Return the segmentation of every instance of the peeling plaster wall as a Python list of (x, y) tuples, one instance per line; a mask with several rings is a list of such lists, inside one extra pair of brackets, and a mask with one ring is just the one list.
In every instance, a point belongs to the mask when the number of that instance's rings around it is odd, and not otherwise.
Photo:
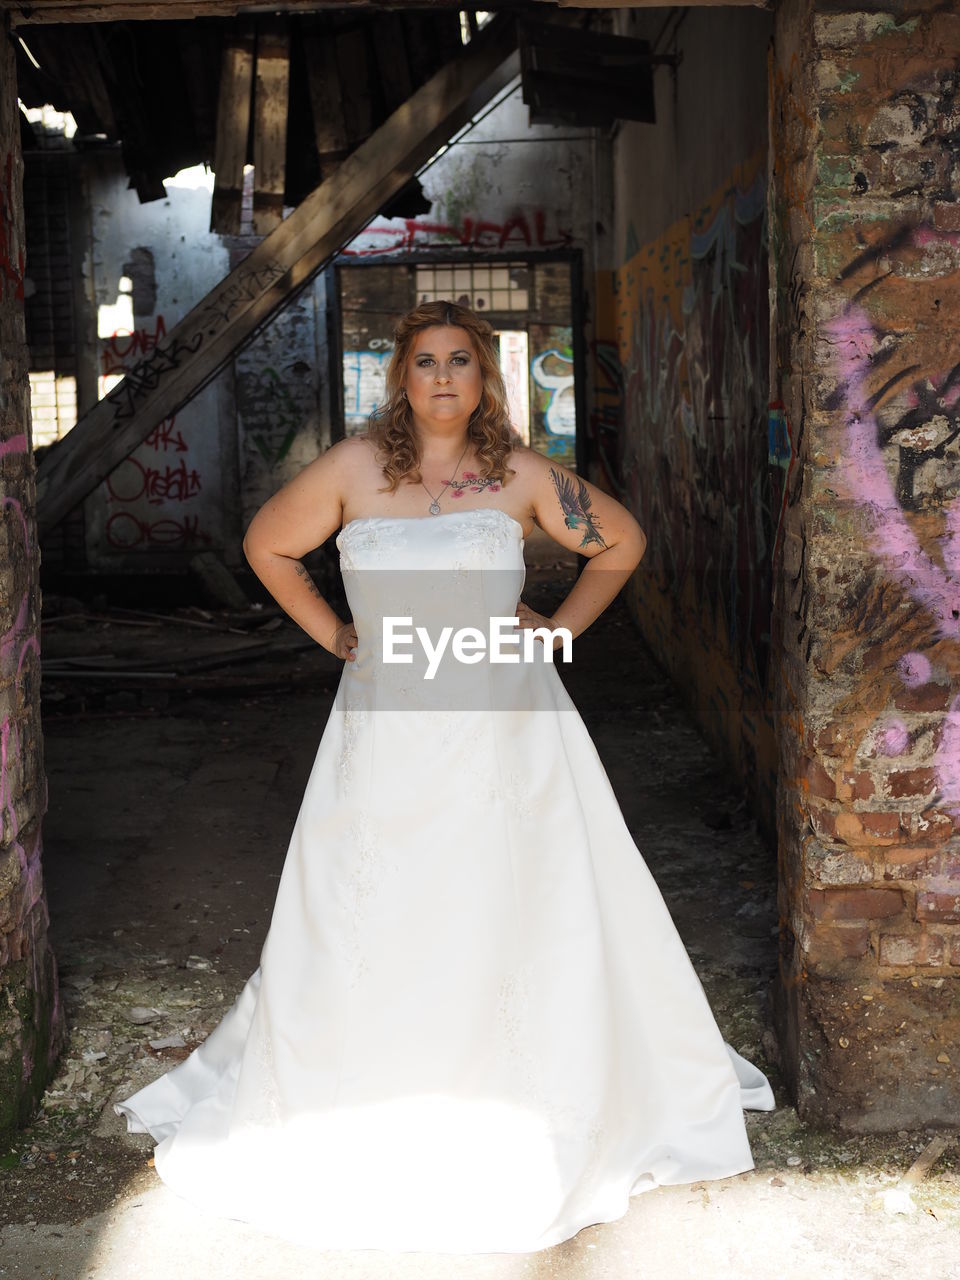
[(5, 31), (0, 33), (0, 391), (0, 543), (3, 567), (0, 576), (0, 1131), (17, 1126), (32, 1112), (50, 1079), (65, 1031), (57, 984), (56, 965), (47, 940), (48, 917), (41, 870), (41, 821), (46, 805), (40, 713), (38, 553), (34, 518), (35, 488), (30, 432), (24, 313), (25, 252), (19, 122), (13, 49)]
[[(84, 267), (97, 317), (97, 372), (100, 397), (110, 389), (114, 378), (135, 365), (229, 271), (229, 254), (220, 237), (208, 233), (210, 196), (204, 186), (169, 186), (167, 199), (143, 204), (127, 185), (116, 151), (93, 154), (85, 166), (90, 215), (90, 253)], [(223, 549), (228, 540), (223, 511), (224, 482), (234, 478), (222, 468), (222, 377), (214, 381), (177, 414), (163, 422), (97, 489), (85, 503), (87, 560), (93, 569), (116, 570), (125, 567), (173, 567), (179, 554), (210, 548)], [(131, 279), (132, 293), (120, 294), (121, 278)]]
[[(156, 428), (83, 503), (86, 567), (95, 572), (183, 571), (197, 550), (217, 550), (229, 564), (243, 566), (242, 532), (258, 507), (330, 441), (325, 281), (321, 278), (309, 286), (195, 398)], [(118, 151), (106, 150), (67, 157), (79, 172), (84, 192), (74, 241), (86, 246), (78, 321), (78, 361), (85, 376), (77, 381), (102, 396), (125, 370), (134, 366), (247, 254), (256, 240), (251, 237), (223, 237), (209, 231), (211, 194), (202, 171), (188, 170), (167, 183), (167, 199), (142, 204), (127, 183)], [(79, 406), (81, 413), (91, 406), (90, 391)], [(60, 535), (75, 536), (67, 524)]]
[(769, 313), (767, 255), (767, 48), (772, 31), (771, 15), (747, 9), (690, 9), (678, 13), (632, 11), (620, 15), (620, 33), (652, 41), (676, 20), (676, 36), (654, 50), (682, 55), (677, 71), (662, 65), (654, 73), (657, 124), (622, 123), (613, 146), (616, 267), (598, 306), (594, 411), (599, 417), (598, 434), (619, 427), (619, 460), (624, 498), (649, 535), (648, 555), (633, 581), (633, 605), (646, 640), (680, 686), (703, 732), (737, 770), (766, 829), (774, 830), (776, 755), (770, 651), (771, 568), (784, 475), (783, 462), (768, 440)]
[(866, 1131), (955, 1121), (960, 1108), (960, 666), (960, 380), (957, 375), (960, 316), (960, 12), (929, 3), (843, 13), (802, 0), (788, 0), (778, 9), (771, 79), (773, 184), (774, 386), (792, 451), (781, 535), (775, 638), (779, 674), (781, 930), (777, 1015), (784, 1056), (801, 1111), (812, 1118)]

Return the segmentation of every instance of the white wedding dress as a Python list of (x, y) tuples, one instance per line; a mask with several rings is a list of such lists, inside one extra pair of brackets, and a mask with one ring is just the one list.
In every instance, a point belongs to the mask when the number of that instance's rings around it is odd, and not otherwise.
[(661, 1185), (727, 1177), (753, 1168), (742, 1108), (774, 1109), (767, 1077), (723, 1040), (701, 986), (655, 882), (633, 842), (591, 738), (550, 663), (458, 665), (425, 682), (420, 667), (382, 662), (381, 614), (397, 614), (433, 623), (513, 614), (524, 579), (522, 528), (502, 510), (476, 508), (432, 517), (369, 517), (349, 522), (336, 539), (359, 641), (356, 663), (347, 662), (291, 839), (260, 964), (216, 1029), (186, 1060), (114, 1107), (129, 1128), (155, 1137), (155, 1170), (174, 1192), (205, 1209), (317, 1247), (461, 1253), (536, 1251), (626, 1212), (630, 1195)]

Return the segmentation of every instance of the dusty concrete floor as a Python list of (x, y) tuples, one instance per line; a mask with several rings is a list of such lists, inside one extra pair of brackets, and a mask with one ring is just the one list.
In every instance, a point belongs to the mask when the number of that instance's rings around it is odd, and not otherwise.
[[(912, 1193), (912, 1213), (894, 1213), (890, 1191), (934, 1135), (924, 1132), (855, 1138), (815, 1132), (800, 1123), (781, 1087), (766, 995), (775, 962), (775, 856), (758, 837), (737, 791), (683, 714), (679, 698), (643, 650), (628, 618), (616, 605), (580, 640), (568, 683), (600, 751), (630, 826), (670, 906), (726, 1039), (769, 1074), (779, 1110), (746, 1114), (756, 1170), (734, 1178), (638, 1195), (624, 1220), (583, 1231), (572, 1241), (541, 1254), (474, 1258), (312, 1253), (234, 1223), (208, 1220), (167, 1191), (151, 1169), (151, 1139), (126, 1133), (110, 1106), (182, 1058), (212, 1030), (258, 961), (290, 832), (335, 687), (337, 668), (323, 653), (295, 651), (296, 631), (277, 626), (275, 650), (203, 680), (81, 680), (50, 680), (45, 742), (51, 804), (45, 827), (46, 883), (70, 1033), (60, 1068), (33, 1123), (0, 1151), (0, 1277), (100, 1280), (180, 1275), (284, 1277), (651, 1277), (890, 1277), (902, 1268), (915, 1277), (960, 1276), (960, 1157), (951, 1146)], [(225, 640), (188, 625), (138, 629), (81, 618), (44, 637), (54, 670), (66, 655), (117, 653), (129, 667)], [(545, 604), (562, 589), (564, 568), (541, 555), (540, 590)]]

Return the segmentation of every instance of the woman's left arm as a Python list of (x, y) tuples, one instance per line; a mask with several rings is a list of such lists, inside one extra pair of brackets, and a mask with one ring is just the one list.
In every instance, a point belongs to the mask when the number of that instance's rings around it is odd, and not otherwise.
[(567, 596), (552, 616), (546, 620), (523, 604), (518, 606), (521, 627), (548, 625), (567, 628), (573, 637), (580, 635), (614, 599), (640, 562), (646, 547), (646, 536), (634, 517), (623, 505), (573, 472), (534, 451), (525, 451), (524, 464), (529, 473), (532, 512), (538, 525), (558, 543), (587, 557), (589, 561)]

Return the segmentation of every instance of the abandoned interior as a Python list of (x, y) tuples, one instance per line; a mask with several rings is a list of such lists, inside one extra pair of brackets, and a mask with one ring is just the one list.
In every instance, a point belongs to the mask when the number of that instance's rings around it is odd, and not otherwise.
[[(11, 1137), (71, 1092), (62, 1075), (85, 983), (123, 979), (141, 951), (91, 970), (92, 938), (140, 930), (138, 946), (164, 948), (163, 902), (206, 898), (217, 879), (226, 930), (244, 928), (234, 974), (215, 935), (181, 934), (180, 974), (220, 975), (228, 1002), (266, 927), (270, 884), (245, 885), (198, 841), (176, 889), (164, 853), (177, 838), (162, 749), (151, 763), (154, 794), (130, 803), (121, 775), (195, 697), (217, 725), (194, 749), (210, 791), (240, 735), (265, 735), (240, 781), (266, 815), (247, 841), (281, 859), (289, 808), (270, 820), (279, 724), (308, 746), (336, 674), (270, 606), (243, 562), (242, 532), (262, 502), (333, 442), (363, 429), (381, 393), (395, 320), (417, 301), (453, 297), (488, 315), (497, 334), (514, 423), (529, 443), (625, 502), (649, 536), (648, 554), (619, 601), (609, 688), (583, 691), (642, 736), (656, 721), (648, 685), (690, 717), (706, 744), (696, 766), (713, 778), (714, 831), (682, 856), (685, 877), (715, 876), (717, 902), (766, 883), (770, 914), (747, 940), (754, 993), (749, 1049), (804, 1125), (853, 1136), (956, 1126), (960, 1100), (960, 28), (955, 6), (783, 0), (773, 4), (578, 7), (542, 2), (465, 12), (440, 0), (427, 6), (221, 0), (0, 0), (0, 461), (3, 543), (0, 703), (0, 1130)], [(167, 823), (148, 874), (155, 905), (138, 909), (111, 897), (111, 859)], [(97, 808), (69, 788), (77, 757), (111, 740), (117, 758), (97, 769)], [(734, 858), (706, 867), (712, 838), (733, 820), (754, 851), (748, 879)], [(533, 540), (530, 562), (548, 585), (576, 572), (574, 559)], [(709, 971), (712, 928), (693, 911), (685, 938)], [(612, 737), (619, 789), (629, 795), (642, 763)], [(337, 590), (330, 544), (308, 558), (319, 584)], [(271, 687), (275, 728), (264, 730), (251, 697)], [(726, 926), (734, 936), (757, 915), (733, 905)], [(313, 711), (313, 724), (289, 728), (297, 699)], [(69, 852), (96, 893), (71, 881)]]

